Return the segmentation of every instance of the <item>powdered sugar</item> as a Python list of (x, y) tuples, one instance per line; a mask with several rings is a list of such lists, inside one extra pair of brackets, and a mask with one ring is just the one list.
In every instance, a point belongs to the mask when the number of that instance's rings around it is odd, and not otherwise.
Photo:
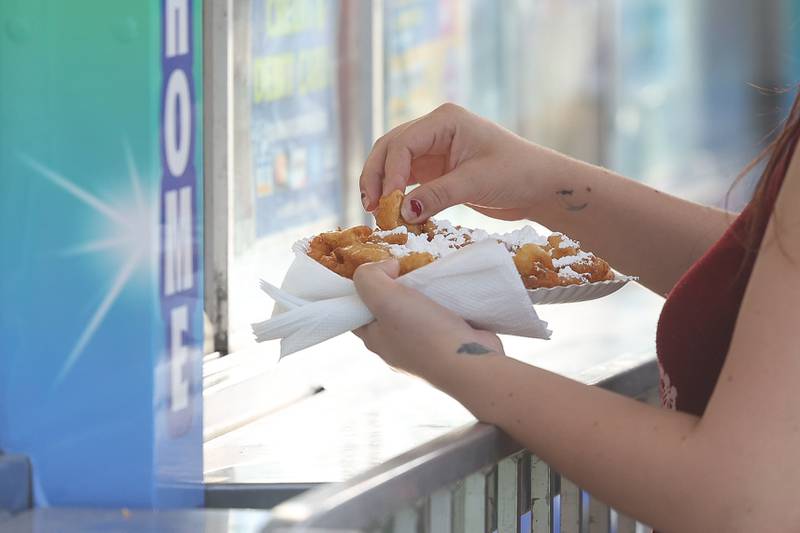
[(575, 271), (569, 266), (565, 266), (559, 270), (558, 275), (560, 278), (571, 279), (579, 279), (582, 281), (586, 281), (586, 276)]
[(470, 242), (477, 242), (485, 239), (489, 236), (485, 231), (472, 229), (453, 225), (447, 220), (431, 221), (436, 225), (435, 235), (442, 235), (456, 247), (460, 247)]
[(489, 238), (489, 234), (485, 231), (480, 229), (473, 229), (471, 233), (472, 239), (472, 240), (476, 242), (488, 239)]
[(408, 233), (406, 245), (390, 244), (387, 245), (389, 251), (395, 257), (402, 257), (415, 252), (420, 253), (428, 253), (437, 258), (443, 257), (453, 252), (457, 249), (444, 235), (436, 234), (433, 239), (429, 241), (427, 234), (417, 235), (413, 233)]
[(408, 233), (408, 229), (404, 226), (401, 225), (393, 229), (384, 231), (378, 230), (374, 231), (374, 235), (381, 238), (385, 238), (392, 235), (399, 235)]
[(405, 245), (389, 244), (388, 243), (387, 247), (392, 256), (396, 258), (403, 257), (410, 254), (412, 252)]
[(533, 243), (542, 246), (548, 243), (546, 238), (540, 235), (535, 229), (530, 226), (525, 226), (521, 228), (504, 234), (494, 234), (487, 236), (503, 242), (510, 251), (515, 251), (520, 247), (525, 244)]
[(568, 237), (562, 233), (557, 232), (553, 234), (561, 239), (558, 248), (563, 249), (571, 248), (576, 249), (580, 248), (580, 243)]
[(432, 238), (427, 234), (416, 235), (408, 232), (404, 226), (392, 230), (375, 232), (377, 236), (384, 237), (395, 234), (407, 234), (407, 243), (403, 245), (391, 244), (387, 245), (391, 254), (396, 257), (402, 257), (414, 252), (427, 252), (438, 259), (454, 252), (465, 245), (489, 239), (494, 239), (503, 243), (509, 251), (514, 252), (524, 244), (533, 243), (543, 246), (547, 244), (547, 239), (538, 233), (529, 225), (505, 234), (490, 234), (483, 230), (473, 229), (455, 225), (446, 220), (430, 220), (435, 226)]
[(566, 256), (557, 259), (553, 259), (553, 266), (557, 268), (564, 268), (577, 263), (592, 263), (594, 256), (591, 252), (580, 251), (574, 255)]

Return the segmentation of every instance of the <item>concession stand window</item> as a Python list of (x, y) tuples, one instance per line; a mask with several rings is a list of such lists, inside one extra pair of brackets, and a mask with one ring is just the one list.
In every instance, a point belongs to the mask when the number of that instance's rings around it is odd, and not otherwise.
[[(204, 0), (205, 43), (206, 309), (210, 331), (205, 368), (205, 453), (207, 482), (310, 483), (343, 479), (471, 419), (461, 406), (426, 386), (390, 371), (352, 335), (344, 335), (278, 362), (278, 341), (255, 345), (249, 325), (271, 314), (272, 302), (258, 290), (259, 277), (278, 285), (292, 258), (292, 242), (331, 227), (370, 223), (360, 207), (358, 176), (372, 142), (386, 130), (449, 101), (459, 103), (539, 143), (638, 178), (688, 198), (721, 203), (736, 168), (722, 163), (736, 153), (749, 160), (768, 126), (757, 111), (777, 102), (755, 99), (745, 83), (760, 80), (777, 87), (796, 74), (797, 66), (759, 61), (777, 44), (760, 38), (781, 19), (779, 9), (766, 9), (724, 22), (742, 30), (743, 39), (706, 42), (718, 29), (711, 2), (652, 0), (507, 1), (481, 0)], [(527, 361), (563, 371), (587, 368), (607, 357), (653, 351), (652, 339), (661, 299), (632, 284), (614, 297), (583, 306), (542, 309), (541, 313), (561, 334), (548, 343), (506, 337), (506, 350)], [(458, 206), (440, 215), (454, 222), (503, 232), (519, 225), (494, 221)], [(715, 54), (727, 45), (742, 47), (736, 64), (718, 63)]]

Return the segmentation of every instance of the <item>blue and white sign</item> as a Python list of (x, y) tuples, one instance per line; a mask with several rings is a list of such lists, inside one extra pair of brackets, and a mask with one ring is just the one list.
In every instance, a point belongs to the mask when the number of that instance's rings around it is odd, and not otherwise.
[(0, 34), (0, 201), (0, 355), (0, 450), (29, 456), (33, 465), (35, 506), (184, 507), (202, 505), (202, 249), (201, 12), (199, 0), (111, 3), (101, 0), (49, 2), (43, 11), (41, 2), (0, 2), (0, 27), (14, 29)]
[(256, 238), (330, 216), (338, 216), (342, 209), (341, 174), (336, 69), (336, 38), (338, 26), (337, 3), (330, 0), (254, 0), (252, 4), (251, 27), (252, 78), (251, 117), (252, 168), (254, 183)]

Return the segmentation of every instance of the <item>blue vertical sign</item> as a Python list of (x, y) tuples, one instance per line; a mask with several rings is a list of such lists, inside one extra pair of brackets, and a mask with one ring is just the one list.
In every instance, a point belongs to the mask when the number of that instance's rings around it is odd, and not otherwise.
[(201, 120), (195, 86), (202, 84), (195, 52), (197, 18), (193, 0), (162, 0), (160, 152), (161, 169), (160, 190), (159, 289), (163, 338), (155, 376), (155, 495), (158, 505), (169, 507), (202, 504), (202, 354), (203, 340), (202, 239), (202, 182), (199, 177), (202, 166), (202, 150), (198, 150), (198, 133)]
[(199, 261), (199, 245), (197, 203), (197, 174), (195, 164), (195, 134), (196, 116), (194, 92), (191, 5), (187, 0), (181, 2), (162, 0), (164, 5), (162, 50), (161, 139), (160, 252), (160, 282), (161, 308), (164, 324), (165, 342), (163, 348), (167, 355), (169, 427), (173, 435), (182, 436), (192, 427), (193, 411), (191, 390), (199, 386), (191, 371), (192, 352), (196, 350), (196, 340), (203, 335), (193, 330), (190, 316), (197, 314), (195, 308), (200, 302), (198, 287), (200, 280), (196, 267)]
[(202, 505), (202, 164), (201, 1), (195, 0), (113, 3), (102, 0), (0, 2), (0, 214), (0, 432), (0, 450), (28, 455), (33, 465), (35, 506), (180, 507)]

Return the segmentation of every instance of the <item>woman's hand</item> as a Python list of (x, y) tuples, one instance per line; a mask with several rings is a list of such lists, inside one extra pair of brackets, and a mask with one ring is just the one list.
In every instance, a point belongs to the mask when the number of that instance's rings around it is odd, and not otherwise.
[(393, 260), (379, 263), (365, 264), (357, 269), (353, 278), (358, 294), (374, 315), (377, 320), (353, 332), (362, 339), (369, 350), (379, 355), (391, 366), (422, 377), (432, 382), (459, 357), (503, 354), (502, 344), (497, 336), (489, 332), (473, 329), (461, 318), (449, 310), (435, 303), (417, 291), (395, 281), (399, 270), (398, 263)]
[[(414, 183), (421, 184), (404, 198), (401, 213), (406, 222), (419, 223), (449, 207), (463, 203), (488, 216), (504, 220), (530, 219), (575, 238), (623, 272), (638, 275), (644, 285), (659, 294), (666, 294), (683, 274), (727, 229), (732, 219), (724, 211), (695, 204), (660, 192), (648, 186), (529, 142), (493, 123), (452, 104), (444, 104), (426, 116), (394, 128), (376, 142), (365, 164), (360, 180), (363, 206), (370, 212), (375, 209), (381, 196)], [(659, 245), (654, 249), (654, 235)]]
[(444, 104), (432, 112), (418, 119), (396, 127), (376, 142), (365, 164), (360, 180), (363, 205), (369, 212), (375, 209), (381, 196), (414, 183), (422, 184), (407, 196), (402, 207), (402, 214), (405, 220), (412, 223), (424, 220), (449, 207), (464, 203), (491, 217), (509, 220), (517, 220), (529, 217), (540, 196), (542, 176), (533, 177), (542, 153), (554, 154), (527, 141), (493, 123), (452, 104)]

